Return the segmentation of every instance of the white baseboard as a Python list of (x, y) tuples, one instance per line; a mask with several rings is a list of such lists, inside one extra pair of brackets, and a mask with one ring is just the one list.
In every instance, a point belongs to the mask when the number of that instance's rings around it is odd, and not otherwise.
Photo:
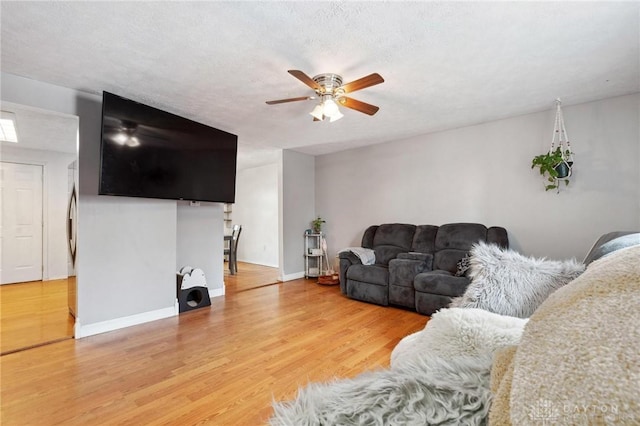
[(273, 264), (262, 262), (257, 261), (249, 260), (238, 259), (239, 262), (243, 262), (257, 265), (275, 268), (277, 268), (280, 266), (277, 264)]
[(304, 271), (300, 272), (291, 274), (283, 275), (278, 279), (284, 282), (297, 279), (304, 278), (305, 274)]
[(67, 275), (60, 275), (62, 276), (45, 277), (44, 276), (42, 280), (44, 284), (45, 283), (48, 281), (60, 280), (64, 279), (68, 279), (70, 277)]
[(223, 286), (221, 288), (217, 288), (213, 289), (211, 288), (208, 289), (210, 298), (218, 297), (226, 295), (225, 294), (225, 288), (224, 283)]
[(75, 338), (77, 339), (124, 328), (174, 316), (180, 314), (177, 302), (174, 306), (153, 311), (146, 312), (129, 316), (86, 325), (82, 325), (79, 318), (76, 318), (75, 327)]

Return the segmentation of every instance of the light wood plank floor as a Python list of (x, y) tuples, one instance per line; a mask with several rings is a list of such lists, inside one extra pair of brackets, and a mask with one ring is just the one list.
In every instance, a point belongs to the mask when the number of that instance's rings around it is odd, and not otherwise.
[(10, 284), (0, 286), (0, 354), (4, 354), (66, 339), (71, 339), (73, 335), (74, 318), (68, 313), (67, 291), (68, 279)]
[(225, 293), (233, 292), (244, 291), (263, 286), (278, 283), (279, 272), (278, 268), (269, 267), (245, 262), (238, 262), (238, 269), (235, 276), (230, 274), (229, 269), (228, 262), (224, 262), (224, 273)]
[(225, 296), (212, 299), (212, 306), (188, 312), (175, 317), (81, 339), (65, 341), (0, 357), (1, 425), (154, 425), (252, 425), (263, 424), (271, 416), (271, 400), (293, 399), (298, 387), (312, 381), (325, 381), (337, 377), (352, 377), (366, 370), (388, 366), (390, 352), (401, 338), (424, 327), (427, 318), (416, 313), (390, 307), (382, 307), (348, 299), (341, 294), (337, 286), (321, 286), (310, 280), (301, 279), (246, 291), (229, 291)]
[[(11, 284), (0, 286), (0, 355), (72, 338), (73, 336), (74, 319), (68, 312), (67, 291), (68, 279), (41, 281)], [(249, 263), (239, 262), (237, 275), (230, 275), (227, 264), (225, 264), (225, 286), (227, 292), (243, 291), (262, 286), (278, 283), (278, 268), (271, 268)], [(70, 277), (70, 281), (76, 278)]]

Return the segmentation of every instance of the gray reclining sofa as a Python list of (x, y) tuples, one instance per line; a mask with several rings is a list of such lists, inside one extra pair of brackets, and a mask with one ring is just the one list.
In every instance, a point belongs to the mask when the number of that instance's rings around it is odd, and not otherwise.
[(396, 305), (414, 309), (421, 314), (430, 315), (439, 309), (448, 305), (452, 298), (462, 295), (470, 282), (466, 276), (455, 276), (458, 269), (458, 263), (469, 251), (474, 243), (482, 241), (508, 247), (507, 231), (501, 227), (492, 227), (488, 228), (481, 224), (471, 223), (456, 223), (439, 226), (429, 225), (393, 224), (372, 225), (364, 231), (361, 246), (375, 251), (375, 265), (364, 265), (354, 253), (344, 252), (339, 253), (340, 275), (340, 286), (342, 293), (354, 299), (382, 305)]

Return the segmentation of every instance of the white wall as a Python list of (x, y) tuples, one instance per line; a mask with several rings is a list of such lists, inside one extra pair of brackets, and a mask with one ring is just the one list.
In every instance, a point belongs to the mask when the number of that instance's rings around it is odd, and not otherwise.
[[(82, 326), (107, 331), (111, 321), (165, 309), (173, 312), (176, 296), (176, 201), (140, 199), (122, 197), (81, 195), (79, 241), (84, 243), (77, 249), (81, 260), (78, 270), (79, 278), (78, 293), (85, 297), (78, 300), (78, 320)], [(90, 237), (91, 245), (86, 244)], [(99, 299), (99, 307), (95, 305)]]
[(223, 204), (202, 202), (199, 206), (190, 206), (189, 202), (179, 201), (177, 209), (177, 235), (176, 272), (186, 265), (196, 268), (203, 269), (211, 297), (219, 296), (224, 294), (224, 275), (222, 257), (224, 242), (220, 230), (223, 219)]
[(341, 248), (359, 244), (364, 230), (369, 225), (390, 222), (438, 225), (455, 222), (476, 222), (504, 227), (508, 230), (511, 246), (525, 254), (555, 258), (583, 258), (595, 240), (603, 233), (616, 230), (640, 230), (640, 165), (639, 94), (634, 94), (563, 108), (567, 130), (575, 156), (575, 164), (570, 185), (559, 193), (544, 191), (542, 178), (530, 166), (532, 157), (548, 150), (553, 128), (554, 110), (533, 114), (316, 157), (316, 211), (328, 221), (325, 227), (330, 252), (334, 253)]
[(236, 192), (236, 199), (231, 216), (234, 224), (243, 225), (238, 246), (238, 260), (273, 267), (279, 267), (278, 226), (278, 163), (260, 166), (237, 171)]
[(311, 226), (311, 221), (315, 218), (314, 157), (285, 149), (282, 153), (281, 169), (279, 175), (281, 189), (279, 193), (280, 211), (279, 219), (280, 223), (281, 279), (285, 281), (296, 278), (304, 277), (304, 231)]
[(68, 275), (68, 248), (66, 223), (68, 203), (68, 166), (76, 159), (76, 155), (64, 153), (31, 149), (23, 149), (3, 145), (1, 151), (1, 161), (42, 165), (44, 173), (45, 187), (43, 187), (43, 210), (46, 220), (45, 232), (43, 236), (43, 280), (65, 279)]

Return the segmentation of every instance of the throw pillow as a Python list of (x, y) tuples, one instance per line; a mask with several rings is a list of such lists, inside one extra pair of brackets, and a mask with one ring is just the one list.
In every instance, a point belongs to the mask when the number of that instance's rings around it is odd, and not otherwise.
[(509, 249), (504, 249), (492, 244), (480, 242), (474, 245), (471, 250), (470, 270), (469, 275), (471, 282), (463, 296), (454, 299), (449, 307), (477, 308), (484, 309), (495, 313), (523, 318), (529, 318), (537, 308), (552, 292), (568, 283), (580, 275), (585, 270), (585, 265), (575, 260), (557, 261), (527, 257)]
[(457, 262), (457, 270), (455, 274), (455, 276), (459, 277), (463, 276), (467, 276), (469, 268), (470, 268), (470, 255), (468, 252), (464, 257)]

